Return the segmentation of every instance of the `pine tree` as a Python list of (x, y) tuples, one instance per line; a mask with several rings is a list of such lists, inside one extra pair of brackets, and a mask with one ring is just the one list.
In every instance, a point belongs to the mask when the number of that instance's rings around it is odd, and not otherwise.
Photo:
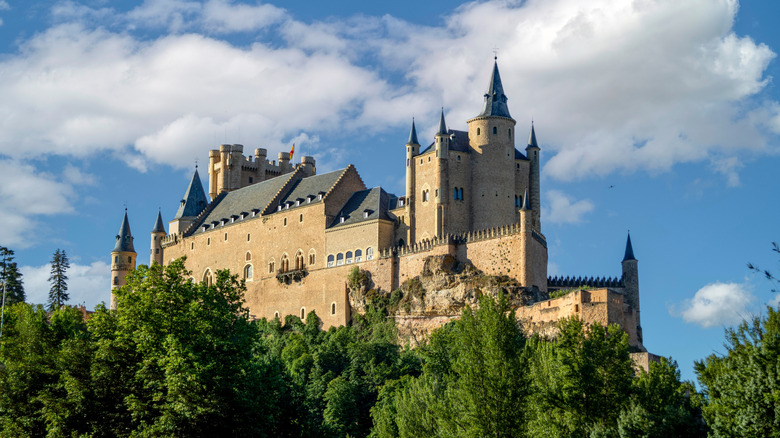
[(5, 305), (9, 306), (19, 302), (24, 302), (26, 298), (23, 286), (22, 276), (18, 269), (17, 263), (13, 262), (14, 251), (4, 247), (0, 246), (0, 294), (2, 294), (4, 287), (5, 299)]
[(53, 310), (60, 307), (69, 300), (69, 296), (67, 292), (68, 287), (67, 282), (68, 278), (65, 271), (70, 267), (68, 258), (64, 250), (57, 249), (54, 254), (51, 264), (51, 273), (48, 280), (52, 285), (49, 294), (48, 309)]

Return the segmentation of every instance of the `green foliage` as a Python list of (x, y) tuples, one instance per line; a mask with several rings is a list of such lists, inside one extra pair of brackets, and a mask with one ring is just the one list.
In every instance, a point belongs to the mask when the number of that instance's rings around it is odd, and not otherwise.
[(366, 290), (370, 288), (372, 283), (370, 273), (369, 271), (361, 270), (358, 266), (354, 266), (350, 272), (347, 277), (348, 287), (353, 290), (358, 290), (362, 288)]
[(559, 298), (568, 294), (575, 291), (582, 290), (589, 290), (593, 288), (591, 286), (581, 285), (582, 286), (571, 288), (561, 289), (553, 291), (549, 293), (549, 299)]
[(48, 301), (48, 310), (53, 310), (60, 307), (67, 302), (69, 298), (67, 282), (68, 278), (65, 271), (70, 267), (69, 260), (64, 250), (57, 249), (54, 254), (51, 263), (51, 273), (48, 280), (51, 284)]
[(4, 247), (0, 246), (0, 294), (4, 294), (4, 305), (9, 306), (19, 302), (24, 302), (26, 298), (23, 286), (22, 276), (18, 269), (17, 263), (13, 262), (14, 256), (14, 251)]
[(765, 317), (756, 317), (737, 326), (726, 330), (726, 354), (722, 356), (714, 354), (695, 364), (695, 369), (708, 402), (703, 408), (704, 417), (712, 431), (710, 436), (719, 437), (733, 436), (756, 437), (780, 437), (780, 312), (770, 307)]

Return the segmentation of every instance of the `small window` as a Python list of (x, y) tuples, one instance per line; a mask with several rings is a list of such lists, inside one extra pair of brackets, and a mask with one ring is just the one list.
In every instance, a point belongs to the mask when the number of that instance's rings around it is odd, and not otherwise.
[(435, 189), (435, 197), (438, 197), (439, 195), (439, 189)]
[(421, 157), (420, 162), (421, 166), (423, 164), (423, 160)]
[(361, 249), (357, 249), (355, 252), (355, 262), (361, 262), (362, 260), (362, 251)]
[(194, 242), (191, 242), (191, 250), (194, 250)]
[(368, 218), (369, 216), (369, 211), (367, 210), (365, 211), (364, 212), (363, 218), (364, 216), (364, 218)]
[(368, 247), (366, 251), (366, 260), (373, 260), (373, 249), (372, 247)]
[(303, 306), (301, 309), (300, 316), (301, 320), (304, 320), (305, 318), (305, 309)]
[(113, 280), (113, 284), (118, 286), (119, 280), (118, 276), (115, 276)]
[(251, 261), (251, 253), (249, 252), (247, 252), (245, 257), (246, 261)]
[(512, 128), (508, 129), (508, 137), (511, 141), (511, 129)]
[(479, 127), (478, 126), (476, 133), (478, 137), (481, 133), (481, 131)]
[(493, 134), (497, 134), (497, 127), (494, 126), (493, 129)]
[(275, 270), (275, 263), (274, 261), (270, 261), (269, 264), (269, 273), (273, 273)]
[(407, 159), (406, 162), (406, 166), (409, 167), (410, 165), (410, 159)]
[(334, 257), (331, 253), (331, 255), (328, 255), (327, 260), (327, 266), (329, 267), (333, 267), (334, 265)]
[(247, 234), (247, 241), (249, 242), (251, 239), (251, 235), (249, 234)]
[(249, 280), (251, 280), (253, 276), (253, 268), (251, 264), (249, 264), (244, 267), (244, 279)]
[(428, 162), (431, 162), (431, 158), (429, 155), (428, 160)]
[(128, 256), (128, 263), (132, 263), (132, 257), (130, 256)]
[(279, 313), (277, 310), (274, 314), (274, 318), (277, 319), (279, 319)]
[(520, 168), (520, 164), (518, 163), (516, 163), (516, 169), (519, 170)]
[(119, 263), (119, 258), (120, 257), (116, 256), (114, 258), (114, 263)]
[(249, 184), (252, 184), (253, 182), (253, 178), (251, 177), (249, 177)]
[(283, 221), (283, 225), (286, 226), (287, 226), (287, 218), (284, 218)]
[(346, 254), (346, 264), (352, 264), (353, 262), (353, 255), (352, 251), (348, 251)]
[(344, 254), (342, 253), (338, 253), (336, 259), (336, 265), (338, 266), (342, 266), (344, 263)]
[(457, 155), (457, 161), (461, 161), (461, 156), (459, 155)]
[(344, 223), (346, 219), (346, 217), (345, 216), (341, 216), (340, 219), (340, 223)]
[(156, 248), (155, 250), (155, 254), (159, 254), (159, 248)]
[(303, 216), (301, 213), (299, 216), (299, 222), (302, 222), (303, 220)]
[(210, 238), (207, 238), (207, 246), (210, 245)]
[(314, 265), (315, 263), (315, 253), (310, 253), (309, 256), (309, 265)]
[(277, 211), (281, 211), (282, 210), (282, 206), (281, 204), (277, 206)]
[(331, 315), (335, 315), (336, 313), (336, 304), (335, 302), (331, 304)]
[(224, 235), (224, 240), (227, 241), (228, 239), (228, 235), (226, 232)]

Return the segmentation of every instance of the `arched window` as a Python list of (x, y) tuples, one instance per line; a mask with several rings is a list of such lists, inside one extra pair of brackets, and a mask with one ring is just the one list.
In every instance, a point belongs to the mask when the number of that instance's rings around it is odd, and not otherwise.
[(336, 259), (336, 265), (339, 266), (343, 265), (344, 263), (344, 254), (342, 253), (338, 253)]
[(497, 134), (497, 127), (494, 126), (493, 129), (493, 134)]
[(274, 318), (277, 319), (279, 319), (279, 313), (277, 310), (274, 314)]
[(282, 257), (280, 265), (280, 272), (284, 273), (288, 271), (289, 269), (289, 259), (286, 253)]
[(251, 261), (251, 253), (249, 252), (247, 252), (245, 258), (246, 261)]
[(335, 302), (331, 304), (331, 315), (335, 315), (336, 313), (336, 304)]
[(273, 273), (275, 270), (275, 262), (273, 258), (269, 261), (268, 266), (268, 271), (269, 273)]
[(346, 264), (352, 264), (353, 262), (353, 255), (352, 251), (348, 251), (346, 254)]
[(206, 285), (207, 286), (211, 286), (213, 282), (212, 275), (209, 269), (206, 269), (206, 270), (203, 276), (203, 280), (202, 280)]
[(119, 258), (120, 257), (116, 256), (114, 258), (114, 263), (119, 263)]
[(253, 267), (251, 264), (247, 264), (244, 268), (244, 279), (247, 280), (251, 280), (253, 276)]
[(362, 251), (361, 249), (357, 249), (355, 252), (355, 262), (361, 262), (362, 260)]
[(309, 253), (309, 265), (314, 265), (315, 263), (315, 254), (316, 256), (314, 249), (311, 249)]
[(476, 133), (478, 136), (480, 135), (481, 131), (479, 127), (478, 126)]
[(118, 276), (115, 276), (113, 280), (113, 284), (118, 286), (119, 280)]
[(334, 255), (330, 254), (327, 258), (327, 267), (333, 267), (334, 265)]
[(366, 260), (373, 260), (373, 249), (372, 247), (368, 247), (366, 251)]
[(296, 255), (295, 260), (295, 270), (302, 270), (304, 267), (304, 258), (303, 254), (301, 250), (299, 250)]

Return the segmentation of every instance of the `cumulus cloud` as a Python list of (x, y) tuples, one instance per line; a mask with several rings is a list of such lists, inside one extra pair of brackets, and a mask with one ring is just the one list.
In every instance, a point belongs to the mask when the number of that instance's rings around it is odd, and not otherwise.
[(675, 316), (680, 316), (687, 322), (697, 324), (704, 328), (716, 326), (726, 326), (738, 323), (749, 315), (748, 308), (754, 301), (754, 297), (743, 284), (716, 282), (703, 287), (696, 292), (693, 298), (682, 303), (679, 309), (675, 307), (670, 308), (670, 313)]
[[(66, 273), (69, 278), (67, 282), (70, 299), (68, 303), (74, 305), (86, 305), (87, 309), (92, 309), (101, 302), (109, 303), (110, 291), (110, 267), (106, 262), (99, 261), (86, 265), (72, 263)], [(21, 266), (20, 268), (23, 278), (27, 301), (31, 303), (44, 304), (48, 301), (48, 296), (51, 285), (48, 280), (51, 272), (51, 266), (47, 264), (42, 266)]]
[(52, 175), (38, 172), (33, 166), (13, 160), (0, 160), (0, 217), (0, 221), (3, 225), (0, 229), (0, 242), (7, 246), (23, 248), (31, 246), (37, 239), (35, 235), (36, 224), (35, 217), (39, 215), (53, 215), (73, 212), (73, 207), (69, 200), (73, 198), (75, 192), (70, 184), (58, 180)]
[(586, 199), (577, 201), (560, 191), (556, 190), (551, 190), (546, 192), (544, 198), (547, 205), (541, 210), (544, 217), (544, 221), (559, 224), (582, 222), (585, 216), (595, 208), (591, 201)]

